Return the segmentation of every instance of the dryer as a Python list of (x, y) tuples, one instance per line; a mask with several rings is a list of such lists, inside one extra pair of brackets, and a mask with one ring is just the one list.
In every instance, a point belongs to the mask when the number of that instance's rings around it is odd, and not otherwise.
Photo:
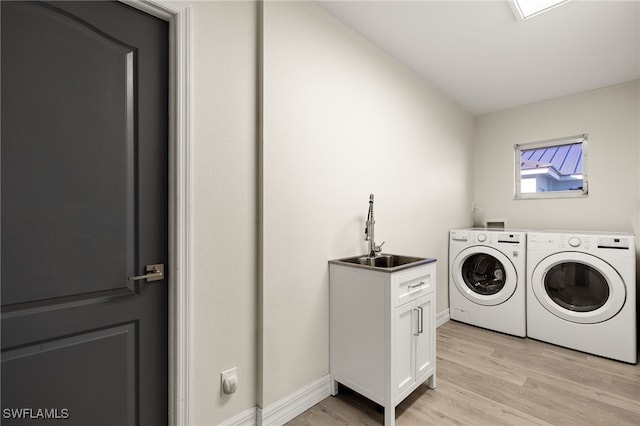
[(526, 232), (473, 228), (451, 230), (449, 246), (449, 285), (450, 317), (454, 320), (489, 329), (521, 337), (526, 337), (525, 269), (526, 265)]
[(617, 360), (635, 364), (637, 360), (636, 331), (636, 262), (635, 237), (630, 234), (574, 233), (556, 232), (529, 232), (527, 244), (527, 333), (529, 337), (558, 345)]

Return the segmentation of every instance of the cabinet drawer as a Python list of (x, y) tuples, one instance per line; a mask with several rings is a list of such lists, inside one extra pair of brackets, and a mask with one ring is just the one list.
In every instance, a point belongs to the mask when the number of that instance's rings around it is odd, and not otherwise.
[(413, 276), (408, 276), (398, 282), (396, 295), (397, 295), (395, 306), (399, 306), (405, 303), (409, 302), (434, 291), (435, 287), (435, 264), (428, 265), (423, 268), (419, 268)]

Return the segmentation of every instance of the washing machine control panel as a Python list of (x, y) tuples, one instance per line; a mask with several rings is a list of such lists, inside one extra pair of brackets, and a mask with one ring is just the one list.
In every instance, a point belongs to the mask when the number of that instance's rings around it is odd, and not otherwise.
[(450, 233), (450, 239), (452, 242), (467, 243), (469, 242), (469, 231), (459, 230), (452, 230)]
[(450, 242), (453, 244), (477, 244), (490, 246), (495, 245), (499, 245), (505, 247), (519, 247), (524, 245), (526, 240), (526, 235), (522, 232), (497, 231), (491, 230), (486, 231), (474, 229), (463, 229), (459, 230), (450, 230)]

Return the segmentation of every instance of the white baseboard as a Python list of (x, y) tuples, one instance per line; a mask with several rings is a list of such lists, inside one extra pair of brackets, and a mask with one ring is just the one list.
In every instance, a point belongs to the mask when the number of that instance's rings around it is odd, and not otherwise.
[(256, 407), (248, 409), (240, 413), (232, 418), (227, 420), (218, 426), (254, 426), (257, 424), (256, 415), (257, 417), (256, 411)]
[(436, 314), (436, 328), (437, 328), (443, 325), (450, 320), (450, 311), (447, 307), (447, 309), (441, 312)]
[(257, 426), (269, 426), (273, 425), (278, 426), (282, 425), (310, 408), (330, 395), (330, 376), (327, 375), (292, 394), (264, 408), (257, 407)]
[[(279, 426), (291, 420), (321, 401), (330, 395), (330, 376), (328, 375), (310, 384), (288, 396), (265, 408), (257, 407), (254, 409), (249, 409), (222, 423), (220, 426)], [(440, 327), (450, 320), (450, 311), (447, 309), (436, 315), (436, 327)]]

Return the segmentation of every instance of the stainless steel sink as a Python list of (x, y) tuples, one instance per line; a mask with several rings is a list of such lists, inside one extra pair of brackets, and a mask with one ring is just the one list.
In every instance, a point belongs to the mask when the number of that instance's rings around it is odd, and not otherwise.
[(407, 268), (434, 261), (434, 259), (388, 254), (381, 254), (374, 257), (367, 256), (365, 255), (334, 260), (330, 263), (341, 264), (345, 264), (351, 266), (361, 267), (369, 269), (378, 269), (390, 271), (394, 271)]

